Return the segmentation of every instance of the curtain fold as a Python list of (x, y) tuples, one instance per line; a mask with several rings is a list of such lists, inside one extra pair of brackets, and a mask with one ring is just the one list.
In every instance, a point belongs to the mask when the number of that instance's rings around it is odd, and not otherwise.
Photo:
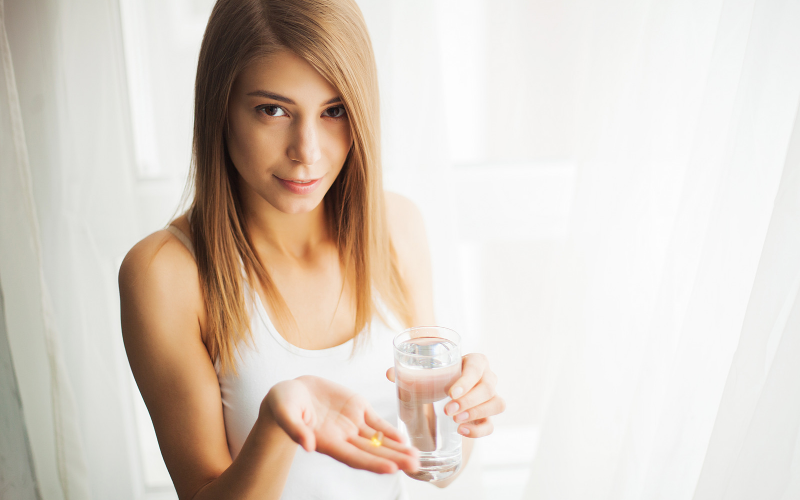
[(695, 500), (759, 498), (781, 500), (800, 498), (800, 362), (800, 238), (797, 222), (800, 218), (800, 107), (798, 107), (782, 178), (748, 305), (738, 345), (730, 368), (694, 496)]
[(7, 34), (4, 1), (0, 0), (0, 56), (2, 60), (2, 91), (0, 110), (2, 153), (0, 211), (3, 215), (0, 228), (0, 280), (6, 307), (6, 325), (13, 362), (19, 386), (22, 408), (31, 445), (36, 489), (43, 499), (88, 499), (88, 479), (74, 396), (65, 365), (59, 337), (54, 324), (53, 313), (44, 274), (39, 222), (32, 187), (27, 144), (11, 49)]
[[(687, 499), (692, 498), (789, 498), (788, 481), (797, 481), (797, 461), (789, 451), (766, 462), (777, 469), (768, 473), (757, 454), (796, 446), (795, 395), (800, 388), (800, 377), (769, 384), (743, 367), (764, 363), (754, 336), (765, 341), (775, 322), (765, 304), (785, 304), (785, 333), (792, 327), (794, 265), (772, 255), (796, 236), (800, 213), (775, 203), (794, 189), (792, 155), (787, 160), (800, 94), (800, 71), (795, 59), (800, 50), (800, 4), (795, 1), (733, 1), (717, 2), (650, 2), (637, 57), (624, 81), (628, 88), (599, 134), (582, 153), (572, 240), (585, 271), (561, 299), (559, 322), (569, 339), (549, 405), (525, 498)], [(776, 361), (794, 353), (790, 334), (784, 343), (772, 342)], [(733, 395), (747, 387), (759, 403)], [(751, 453), (731, 457), (727, 452), (750, 448)], [(781, 275), (783, 285), (767, 277)]]
[(117, 0), (5, 0), (4, 20), (17, 95), (9, 104), (18, 115), (16, 137), (19, 147), (13, 161), (2, 163), (3, 176), (16, 174), (2, 180), (3, 248), (0, 273), (6, 300), (12, 353), (19, 380), (37, 476), (44, 499), (139, 498), (143, 492), (133, 419), (130, 377), (121, 340), (116, 276), (119, 262), (139, 236), (135, 222), (136, 202), (130, 189), (132, 156)]

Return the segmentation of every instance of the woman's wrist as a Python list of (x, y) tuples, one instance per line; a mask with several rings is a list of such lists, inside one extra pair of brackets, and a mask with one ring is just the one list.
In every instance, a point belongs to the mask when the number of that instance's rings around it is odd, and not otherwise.
[(219, 476), (200, 490), (193, 498), (197, 500), (232, 498), (239, 499), (277, 499), (281, 496), (292, 461), (298, 446), (280, 426), (266, 397), (262, 401), (257, 418), (238, 455), (230, 466)]
[(287, 432), (283, 429), (279, 423), (272, 405), (273, 401), (270, 395), (274, 395), (272, 389), (263, 399), (259, 409), (259, 413), (255, 424), (252, 431), (260, 435), (256, 438), (260, 441), (266, 440), (273, 443), (277, 441), (294, 442)]
[(273, 411), (270, 405), (270, 401), (268, 400), (271, 391), (263, 398), (259, 408), (259, 411), (257, 419), (257, 423), (261, 423), (263, 425), (270, 425), (268, 424), (278, 425)]
[(256, 442), (269, 447), (291, 448), (296, 447), (296, 443), (292, 439), (279, 424), (269, 403), (265, 397), (261, 405), (258, 417), (251, 431)]

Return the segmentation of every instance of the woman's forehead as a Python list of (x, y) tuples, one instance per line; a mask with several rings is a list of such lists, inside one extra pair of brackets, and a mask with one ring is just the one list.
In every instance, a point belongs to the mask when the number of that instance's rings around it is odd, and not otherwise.
[(236, 92), (246, 95), (254, 92), (263, 91), (281, 95), (296, 101), (325, 102), (339, 95), (338, 91), (308, 62), (291, 51), (287, 50), (281, 50), (271, 54), (257, 58), (246, 67), (237, 78), (234, 88)]

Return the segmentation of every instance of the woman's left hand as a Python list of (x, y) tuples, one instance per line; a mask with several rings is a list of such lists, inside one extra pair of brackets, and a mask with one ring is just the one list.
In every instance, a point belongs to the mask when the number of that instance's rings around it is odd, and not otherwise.
[[(477, 438), (492, 434), (494, 427), (490, 417), (502, 413), (505, 409), (505, 401), (496, 392), (497, 377), (491, 370), (486, 356), (479, 354), (469, 354), (462, 357), (462, 376), (449, 388), (449, 394), (452, 400), (445, 408), (445, 413), (459, 423), (458, 432), (466, 437)], [(387, 372), (387, 378), (394, 383), (394, 368), (390, 368)]]

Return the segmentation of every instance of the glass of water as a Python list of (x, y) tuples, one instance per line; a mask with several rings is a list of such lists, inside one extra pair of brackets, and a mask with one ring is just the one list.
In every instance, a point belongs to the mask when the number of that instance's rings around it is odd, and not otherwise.
[(461, 375), (460, 336), (453, 330), (442, 327), (416, 327), (405, 330), (394, 338), (395, 377), (398, 396), (399, 432), (420, 451), (420, 469), (409, 477), (423, 481), (437, 481), (450, 477), (458, 471), (461, 465), (461, 437), (457, 431), (458, 424), (444, 412), (445, 405), (452, 400), (448, 395), (451, 386)]

